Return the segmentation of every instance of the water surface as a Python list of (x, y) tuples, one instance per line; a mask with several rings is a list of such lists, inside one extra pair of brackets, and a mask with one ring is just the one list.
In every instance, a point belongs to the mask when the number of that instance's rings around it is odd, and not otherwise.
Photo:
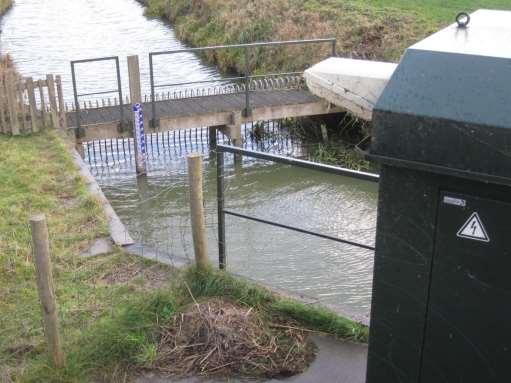
[[(148, 19), (143, 16), (143, 8), (133, 0), (17, 0), (15, 6), (1, 21), (1, 36), (2, 50), (10, 53), (23, 75), (42, 79), (47, 73), (62, 74), (67, 101), (72, 99), (69, 60), (115, 55), (120, 57), (124, 91), (127, 91), (126, 55), (139, 54), (143, 87), (148, 90), (148, 52), (182, 48), (171, 27), (162, 21)], [(149, 136), (149, 172), (146, 178), (135, 177), (131, 145), (127, 140), (85, 146), (85, 157), (107, 197), (136, 240), (173, 258), (193, 258), (187, 190), (186, 154), (195, 151), (204, 152), (206, 222), (211, 258), (215, 263), (217, 255), (215, 163), (209, 157), (206, 130), (181, 132), (178, 136)], [(226, 233), (229, 270), (282, 289), (309, 296), (360, 316), (368, 316), (370, 304), (373, 252), (228, 216)], [(241, 169), (236, 170), (228, 158), (226, 206), (231, 210), (371, 245), (374, 244), (377, 186), (367, 182), (264, 162), (245, 159)], [(156, 62), (158, 83), (220, 79), (219, 73), (190, 54), (180, 54), (169, 60), (163, 58)], [(78, 66), (77, 70), (80, 93), (86, 93), (115, 88), (115, 72), (111, 63)], [(299, 143), (269, 126), (268, 138), (255, 149), (295, 156), (306, 156), (306, 149)], [(247, 132), (245, 146), (252, 147), (254, 143)]]

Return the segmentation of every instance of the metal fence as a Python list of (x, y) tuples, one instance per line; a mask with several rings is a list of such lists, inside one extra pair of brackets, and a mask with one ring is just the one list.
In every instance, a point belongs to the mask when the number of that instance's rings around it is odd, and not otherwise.
[[(322, 39), (294, 40), (285, 41), (268, 42), (228, 45), (223, 45), (184, 49), (156, 52), (149, 53), (150, 78), (152, 118), (151, 123), (154, 128), (158, 123), (156, 112), (156, 98), (155, 89), (191, 85), (220, 82), (244, 81), (243, 89), (245, 94), (245, 107), (242, 114), (246, 117), (251, 114), (250, 101), (250, 81), (254, 78), (295, 75), (303, 73), (301, 72), (275, 73), (263, 75), (258, 75), (252, 76), (251, 73), (249, 54), (252, 49), (268, 47), (297, 45), (318, 44), (332, 44), (332, 56), (336, 55), (336, 38), (326, 38)], [(220, 79), (199, 81), (162, 84), (155, 84), (154, 57), (158, 56), (171, 55), (182, 53), (199, 53), (207, 51), (225, 50), (228, 49), (243, 49), (245, 60), (245, 72), (243, 76), (229, 77)]]
[(226, 215), (228, 215), (253, 221), (325, 239), (334, 241), (368, 250), (374, 250), (374, 247), (364, 244), (300, 228), (239, 213), (225, 209), (225, 198), (224, 189), (225, 185), (224, 176), (224, 159), (225, 153), (229, 153), (240, 156), (244, 156), (284, 164), (317, 171), (341, 176), (354, 178), (371, 182), (379, 182), (379, 175), (332, 166), (278, 155), (271, 154), (225, 145), (217, 145), (217, 193), (218, 215), (218, 233), (219, 269), (225, 269), (226, 265), (226, 243), (225, 220)]
[[(119, 58), (118, 56), (112, 56), (108, 57), (104, 57), (98, 58), (77, 60), (71, 61), (71, 69), (74, 99), (75, 106), (76, 128), (75, 133), (76, 137), (81, 137), (80, 108), (79, 97), (117, 93), (119, 98), (119, 104), (120, 124), (119, 128), (122, 132), (124, 128), (123, 121), (124, 123), (124, 112), (121, 77), (120, 71)], [(95, 62), (99, 62), (102, 61), (115, 61), (116, 73), (117, 89), (113, 90), (107, 90), (97, 92), (78, 94), (75, 66), (78, 64), (83, 64)]]

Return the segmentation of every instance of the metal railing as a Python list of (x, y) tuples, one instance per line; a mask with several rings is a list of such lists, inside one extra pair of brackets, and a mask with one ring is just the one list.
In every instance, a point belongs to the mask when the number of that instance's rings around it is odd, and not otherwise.
[[(120, 71), (119, 58), (118, 56), (110, 56), (108, 57), (104, 57), (98, 58), (77, 60), (71, 61), (71, 69), (73, 90), (75, 106), (76, 126), (75, 134), (78, 139), (81, 135), (80, 110), (79, 97), (86, 96), (114, 93), (118, 93), (119, 99), (120, 125), (119, 128), (122, 132), (124, 128), (123, 125), (124, 115), (123, 106), (122, 87)], [(100, 61), (115, 61), (117, 84), (117, 89), (97, 92), (79, 94), (77, 88), (75, 68), (75, 64), (81, 64), (94, 62), (98, 62)]]
[(373, 246), (368, 245), (300, 228), (231, 211), (225, 209), (224, 183), (224, 157), (225, 153), (229, 153), (240, 156), (245, 156), (303, 168), (346, 177), (354, 178), (375, 183), (379, 182), (379, 175), (332, 166), (283, 156), (270, 154), (226, 145), (216, 145), (217, 179), (218, 228), (219, 269), (225, 269), (226, 265), (226, 250), (225, 217), (228, 215), (285, 229), (334, 241), (368, 250), (374, 250)]
[[(244, 80), (245, 103), (245, 107), (242, 114), (246, 117), (251, 115), (250, 101), (250, 79), (264, 77), (264, 75), (251, 76), (249, 54), (251, 49), (265, 47), (316, 44), (332, 44), (332, 56), (336, 56), (336, 38), (324, 38), (322, 39), (294, 40), (270, 42), (262, 42), (245, 44), (223, 45), (193, 48), (182, 49), (149, 53), (150, 78), (152, 113), (151, 127), (158, 127), (158, 121), (156, 113), (156, 102), (155, 89), (159, 88), (190, 85), (202, 83), (228, 82)], [(199, 81), (164, 84), (155, 84), (154, 71), (154, 56), (172, 55), (182, 53), (198, 53), (207, 51), (222, 50), (226, 49), (243, 49), (245, 61), (245, 72), (243, 76), (232, 77), (219, 79)], [(304, 73), (302, 72), (290, 72), (288, 73), (274, 73), (265, 76), (288, 75), (294, 75)]]

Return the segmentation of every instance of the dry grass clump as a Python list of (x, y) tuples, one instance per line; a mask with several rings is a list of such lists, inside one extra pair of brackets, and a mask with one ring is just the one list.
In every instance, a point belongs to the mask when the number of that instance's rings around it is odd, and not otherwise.
[(305, 331), (291, 326), (267, 324), (254, 309), (228, 301), (216, 298), (199, 303), (192, 304), (180, 314), (176, 315), (170, 323), (161, 329), (161, 336), (157, 350), (157, 355), (152, 367), (165, 374), (176, 376), (184, 376), (192, 374), (207, 375), (265, 377), (289, 376), (302, 372), (309, 364), (314, 356), (312, 344), (308, 342)]

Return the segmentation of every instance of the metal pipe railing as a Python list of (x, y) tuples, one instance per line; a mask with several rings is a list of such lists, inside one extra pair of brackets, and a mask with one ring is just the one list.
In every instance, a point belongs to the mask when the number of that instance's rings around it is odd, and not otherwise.
[(225, 153), (230, 153), (236, 155), (250, 157), (318, 171), (341, 176), (353, 178), (375, 183), (379, 182), (379, 175), (375, 174), (306, 161), (288, 157), (255, 151), (232, 146), (217, 144), (216, 149), (217, 177), (218, 232), (219, 269), (225, 269), (227, 264), (226, 253), (225, 218), (228, 215), (285, 229), (334, 241), (368, 250), (374, 251), (374, 246), (364, 244), (309, 230), (272, 221), (235, 212), (225, 209), (225, 202), (224, 157)]
[[(120, 132), (124, 131), (124, 111), (123, 104), (122, 87), (120, 71), (119, 59), (118, 55), (98, 58), (77, 60), (71, 61), (71, 69), (75, 109), (76, 126), (75, 135), (78, 139), (82, 134), (80, 120), (80, 112), (79, 97), (86, 96), (104, 94), (117, 92), (119, 97), (120, 128)], [(117, 88), (116, 90), (79, 94), (77, 89), (75, 65), (93, 62), (99, 62), (101, 61), (115, 61), (116, 70)]]
[[(186, 83), (170, 84), (155, 84), (154, 73), (154, 56), (170, 55), (182, 53), (197, 53), (206, 51), (230, 49), (244, 49), (245, 68), (243, 77), (236, 77), (232, 80), (244, 80), (245, 84), (245, 107), (242, 114), (246, 117), (251, 115), (250, 98), (250, 79), (255, 77), (250, 76), (249, 50), (254, 48), (267, 47), (297, 45), (320, 44), (324, 44), (328, 43), (332, 45), (332, 56), (336, 55), (336, 38), (323, 38), (321, 39), (291, 40), (286, 41), (264, 42), (249, 43), (247, 44), (221, 45), (204, 47), (180, 49), (167, 51), (153, 52), (149, 53), (150, 78), (151, 98), (151, 107), (152, 113), (151, 126), (155, 128), (158, 124), (156, 109), (156, 104), (155, 89), (162, 87), (190, 85), (194, 83), (203, 83), (221, 81), (221, 79)], [(264, 77), (264, 75), (259, 75), (256, 77)], [(272, 74), (269, 76), (274, 76), (277, 74)]]

